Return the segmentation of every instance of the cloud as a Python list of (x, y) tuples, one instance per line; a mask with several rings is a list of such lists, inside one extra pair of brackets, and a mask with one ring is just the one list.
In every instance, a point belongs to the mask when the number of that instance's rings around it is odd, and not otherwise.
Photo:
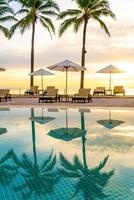
[[(134, 4), (133, 0), (129, 0), (129, 2), (127, 5), (125, 0), (117, 0), (119, 1), (110, 0), (110, 4), (112, 9), (116, 15), (116, 20), (108, 18), (103, 18), (107, 25), (111, 34), (111, 37), (108, 37), (99, 25), (99, 24), (93, 21), (89, 21), (87, 33), (86, 50), (87, 50), (86, 59), (86, 66), (90, 73), (97, 71), (97, 67), (105, 65), (111, 63), (115, 64), (118, 63), (124, 63), (128, 62), (133, 64), (134, 60), (133, 52), (134, 50), (134, 36), (133, 38), (134, 28), (133, 23), (131, 19), (133, 18), (133, 8)], [(45, 67), (54, 63), (58, 62), (67, 58), (73, 60), (78, 63), (82, 62), (81, 61), (82, 33), (82, 28), (76, 35), (71, 27), (61, 38), (58, 37), (58, 33), (54, 36), (52, 40), (47, 32), (43, 30), (41, 26), (37, 25), (36, 29), (35, 44), (35, 68)], [(26, 70), (30, 68), (30, 60), (31, 38), (31, 30), (26, 31), (26, 33), (21, 36), (18, 29), (13, 38), (10, 40), (5, 39), (1, 33), (0, 36), (0, 42), (1, 46), (0, 57), (0, 65), (12, 70), (14, 69), (19, 70), (19, 69)], [(64, 2), (61, 0), (56, 1), (61, 5), (61, 9), (63, 10), (70, 6), (73, 7), (73, 3), (69, 0), (63, 3)], [(58, 31), (60, 22), (55, 22), (57, 31)], [(126, 15), (124, 10), (130, 10)]]

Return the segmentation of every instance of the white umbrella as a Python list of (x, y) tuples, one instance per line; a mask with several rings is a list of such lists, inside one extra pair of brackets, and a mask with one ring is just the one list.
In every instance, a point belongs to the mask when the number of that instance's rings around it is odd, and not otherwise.
[(46, 68), (48, 68), (48, 69), (57, 71), (66, 72), (66, 93), (67, 95), (68, 83), (68, 71), (75, 72), (82, 71), (86, 70), (86, 68), (69, 60), (65, 60), (63, 61), (58, 63), (54, 65), (52, 65)]
[(110, 75), (109, 84), (109, 90), (111, 90), (111, 74), (116, 73), (124, 73), (125, 71), (112, 65), (108, 65), (108, 66), (96, 72), (99, 73), (108, 73)]
[(0, 67), (0, 71), (5, 71), (5, 68)]
[(42, 90), (43, 93), (43, 76), (52, 75), (53, 75), (55, 74), (45, 69), (41, 68), (42, 69), (39, 69), (28, 75), (33, 76), (41, 76), (41, 80)]

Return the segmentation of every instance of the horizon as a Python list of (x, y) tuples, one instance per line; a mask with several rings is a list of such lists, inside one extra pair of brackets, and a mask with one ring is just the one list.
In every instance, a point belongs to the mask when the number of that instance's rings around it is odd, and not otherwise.
[[(92, 22), (88, 24), (87, 41), (86, 47), (87, 51), (86, 58), (86, 66), (87, 70), (85, 74), (85, 87), (89, 87), (93, 88), (99, 86), (108, 86), (108, 75), (96, 74), (95, 72), (109, 64), (112, 64), (125, 70), (126, 72), (125, 74), (113, 75), (113, 85), (122, 85), (127, 88), (131, 88), (134, 89), (133, 83), (134, 71), (134, 59), (133, 55), (134, 43), (133, 32), (134, 28), (132, 22), (134, 2), (130, 0), (126, 6), (126, 0), (119, 0), (117, 3), (113, 0), (109, 0), (112, 9), (116, 16), (116, 20), (108, 18), (103, 18), (109, 29), (111, 34), (111, 38), (109, 38), (97, 23)], [(10, 41), (0, 33), (1, 52), (0, 55), (0, 67), (5, 67), (6, 71), (0, 73), (1, 79), (1, 87), (8, 87), (29, 88), (29, 77), (28, 75), (30, 71), (30, 60), (31, 30), (26, 31), (23, 35), (20, 34), (18, 29)], [(38, 24), (36, 28), (35, 45), (35, 70), (44, 67), (54, 64), (63, 60), (68, 59), (78, 63), (80, 63), (81, 54), (81, 50), (82, 36), (80, 30), (76, 35), (70, 28), (60, 39), (56, 31), (56, 37), (55, 35), (51, 41), (51, 39), (48, 33)], [(44, 77), (48, 83), (47, 85), (55, 85), (60, 88), (63, 89), (65, 81), (65, 73), (54, 72), (56, 75), (52, 77)], [(69, 73), (69, 87), (70, 89), (72, 84), (77, 88), (80, 84), (80, 73)], [(75, 6), (70, 0), (66, 0), (66, 3), (61, 0), (56, 1), (59, 5), (62, 11), (68, 8)], [(40, 78), (35, 78), (34, 85), (40, 85)], [(60, 22), (56, 22), (56, 30), (58, 29)], [(12, 4), (18, 9), (17, 4)], [(127, 15), (124, 15), (124, 10), (126, 10)]]

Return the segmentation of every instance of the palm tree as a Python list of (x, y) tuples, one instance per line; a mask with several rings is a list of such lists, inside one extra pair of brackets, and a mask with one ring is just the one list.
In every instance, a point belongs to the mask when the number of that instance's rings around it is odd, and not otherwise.
[[(59, 8), (57, 4), (54, 1), (50, 0), (9, 0), (11, 1), (15, 1), (21, 4), (22, 6), (22, 7), (16, 14), (16, 15), (20, 14), (19, 15), (23, 16), (18, 22), (13, 25), (11, 29), (11, 33), (13, 34), (16, 29), (19, 27), (22, 35), (31, 25), (32, 29), (31, 48), (31, 73), (34, 72), (34, 48), (35, 32), (35, 28), (38, 21), (50, 34), (51, 36), (51, 33), (55, 33), (55, 28), (53, 23), (50, 17), (56, 16), (57, 14), (56, 12), (58, 11), (59, 13)], [(31, 76), (30, 81), (30, 86), (33, 86), (34, 84), (33, 76)]]
[(14, 18), (12, 14), (13, 14), (13, 10), (9, 7), (8, 3), (4, 0), (0, 0), (0, 30), (6, 37), (10, 38), (10, 31), (4, 26), (2, 24), (8, 21), (13, 20), (14, 20)]
[[(103, 161), (99, 163), (99, 165), (93, 168), (94, 169), (88, 167), (86, 159), (86, 148), (85, 144), (86, 142), (86, 138), (84, 135), (82, 138), (82, 152), (83, 162), (80, 161), (79, 157), (75, 154), (73, 157), (73, 162), (68, 161), (65, 156), (61, 153), (60, 154), (60, 160), (62, 168), (59, 169), (59, 171), (63, 177), (77, 179), (77, 181), (75, 184), (75, 189), (74, 193), (72, 197), (73, 199), (78, 193), (78, 192), (82, 191), (83, 193), (84, 200), (101, 199), (101, 200), (108, 196), (103, 192), (104, 188), (107, 184), (111, 176), (113, 176), (114, 172), (114, 170), (112, 170), (108, 172), (101, 172), (101, 171), (105, 166), (108, 160), (108, 157), (110, 156), (106, 156)], [(81, 112), (81, 127), (84, 131), (85, 129), (84, 114), (85, 113)]]
[[(85, 49), (86, 43), (86, 37), (87, 27), (89, 20), (93, 19), (99, 23), (102, 29), (110, 36), (109, 30), (108, 29), (106, 25), (101, 18), (101, 16), (109, 16), (113, 18), (116, 17), (110, 8), (108, 1), (109, 0), (74, 0), (79, 9), (67, 9), (67, 10), (60, 13), (59, 18), (60, 20), (65, 19), (62, 23), (60, 27), (59, 33), (60, 37), (72, 24), (74, 28), (75, 33), (76, 31), (77, 33), (80, 28), (82, 24), (83, 25), (83, 29), (82, 48), (81, 61), (81, 65), (85, 67), (85, 61), (86, 47)], [(84, 71), (81, 72), (81, 77), (80, 88), (83, 88), (84, 86)]]

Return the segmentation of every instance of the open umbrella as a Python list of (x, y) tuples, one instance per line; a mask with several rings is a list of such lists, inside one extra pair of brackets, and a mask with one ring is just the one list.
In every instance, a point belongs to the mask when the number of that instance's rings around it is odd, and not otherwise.
[(48, 69), (57, 71), (66, 72), (66, 94), (67, 96), (68, 84), (68, 71), (75, 72), (86, 70), (86, 68), (69, 60), (65, 60), (63, 61), (58, 63), (54, 65), (52, 65), (46, 68), (48, 68)]
[(108, 66), (96, 72), (99, 73), (108, 73), (110, 75), (109, 82), (109, 90), (111, 90), (111, 75), (114, 73), (124, 73), (125, 71), (112, 65), (108, 65)]
[(64, 127), (56, 129), (51, 130), (48, 134), (48, 135), (57, 139), (63, 140), (66, 141), (71, 141), (71, 140), (76, 138), (81, 137), (86, 134), (86, 131), (76, 127), (68, 127), (68, 123), (67, 108), (66, 110), (66, 127)]
[(124, 121), (116, 120), (111, 118), (111, 110), (109, 110), (109, 118), (107, 119), (102, 120), (98, 120), (97, 123), (98, 123), (106, 128), (111, 129), (112, 129), (124, 123)]
[(29, 118), (31, 120), (40, 124), (45, 124), (55, 119), (54, 117), (47, 117), (49, 116), (44, 117), (43, 112), (43, 107), (42, 109), (42, 116), (33, 116)]
[(28, 75), (33, 76), (41, 76), (41, 81), (42, 93), (44, 88), (43, 85), (43, 76), (52, 75), (53, 75), (55, 74), (45, 69), (41, 68), (42, 69), (39, 69)]

